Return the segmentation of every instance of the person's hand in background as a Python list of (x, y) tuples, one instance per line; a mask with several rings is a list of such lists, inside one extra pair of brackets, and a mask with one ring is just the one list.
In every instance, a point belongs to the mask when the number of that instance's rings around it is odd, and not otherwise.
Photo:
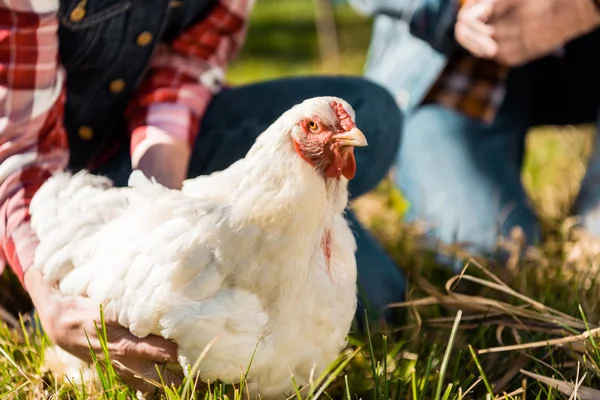
[[(53, 343), (84, 361), (91, 362), (90, 348), (103, 359), (103, 352), (96, 331), (96, 326), (101, 328), (99, 306), (90, 299), (81, 297), (77, 298), (66, 297), (44, 283), (40, 272), (30, 268), (25, 275), (25, 284), (34, 304), (44, 330)], [(155, 365), (165, 363), (177, 364), (177, 347), (175, 343), (154, 335), (141, 338), (134, 336), (131, 332), (114, 321), (106, 320), (107, 346), (112, 361), (117, 361), (127, 368), (122, 368), (117, 362), (115, 369), (124, 382), (145, 393), (156, 390), (152, 385), (136, 377), (129, 369), (133, 370), (145, 377), (160, 381)], [(167, 385), (171, 383), (180, 384), (181, 380), (165, 368), (162, 377)]]
[(505, 66), (518, 66), (550, 54), (568, 42), (592, 31), (600, 26), (600, 12), (592, 0), (466, 0), (460, 10), (455, 28), (455, 35), (458, 43), (477, 57), (492, 59)]

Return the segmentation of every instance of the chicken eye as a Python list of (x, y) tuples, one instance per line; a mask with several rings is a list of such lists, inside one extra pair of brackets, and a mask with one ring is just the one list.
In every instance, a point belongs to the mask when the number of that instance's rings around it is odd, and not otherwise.
[(308, 122), (308, 125), (309, 129), (314, 131), (318, 130), (318, 126), (315, 122), (311, 120), (311, 121)]

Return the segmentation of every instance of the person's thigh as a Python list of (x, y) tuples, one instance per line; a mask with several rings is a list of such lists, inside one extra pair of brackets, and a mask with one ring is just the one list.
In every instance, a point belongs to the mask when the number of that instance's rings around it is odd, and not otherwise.
[(355, 149), (357, 168), (356, 176), (350, 183), (350, 191), (353, 196), (358, 196), (373, 188), (387, 173), (394, 159), (398, 147), (401, 128), (401, 113), (391, 95), (383, 88), (362, 78), (346, 77), (310, 77), (306, 78), (290, 78), (249, 85), (226, 90), (216, 95), (211, 103), (201, 124), (189, 171), (190, 177), (211, 173), (225, 168), (246, 154), (258, 135), (288, 109), (308, 98), (320, 96), (335, 96), (344, 99), (355, 109), (357, 127), (363, 131), (368, 141), (368, 146)]
[(514, 226), (521, 226), (530, 242), (536, 241), (539, 235), (537, 221), (521, 182), (521, 168), (524, 151), (524, 141), (528, 126), (528, 96), (526, 92), (527, 70), (518, 70), (510, 75), (506, 98), (493, 124), (487, 125), (456, 112), (437, 105), (422, 106), (407, 118), (397, 164), (396, 182), (410, 204), (407, 220), (424, 222), (429, 229), (429, 238), (444, 243), (467, 243), (476, 253), (487, 254), (493, 252), (499, 235), (507, 235)]

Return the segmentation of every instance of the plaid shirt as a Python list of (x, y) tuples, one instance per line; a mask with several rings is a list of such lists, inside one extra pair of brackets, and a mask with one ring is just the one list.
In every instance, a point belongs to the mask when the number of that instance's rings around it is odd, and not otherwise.
[(504, 100), (506, 79), (509, 69), (493, 61), (477, 58), (461, 48), (450, 57), (447, 65), (424, 99), (422, 104), (438, 104), (462, 113), (472, 118), (481, 120), (489, 124), (493, 122), (499, 107)]
[[(504, 99), (506, 79), (509, 69), (493, 61), (477, 58), (462, 48), (458, 48), (449, 58), (448, 63), (442, 73), (424, 98), (423, 104), (438, 104), (457, 111), (475, 119), (481, 120), (489, 124), (493, 122), (497, 112)], [(459, 7), (463, 7), (468, 0), (459, 0)]]
[[(66, 93), (64, 68), (59, 64), (58, 16), (59, 0), (13, 0), (0, 2), (0, 120), (0, 273), (7, 262), (23, 282), (23, 273), (33, 262), (37, 239), (30, 226), (29, 203), (34, 194), (51, 174), (66, 167), (69, 159), (69, 147), (63, 123), (63, 113)], [(199, 123), (214, 93), (220, 89), (227, 65), (245, 40), (248, 16), (253, 0), (220, 0), (207, 17), (185, 31), (169, 45), (159, 44), (153, 57), (145, 80), (137, 91), (126, 112), (131, 134), (131, 150), (133, 160), (153, 142), (162, 140), (164, 135), (191, 145), (194, 141)]]

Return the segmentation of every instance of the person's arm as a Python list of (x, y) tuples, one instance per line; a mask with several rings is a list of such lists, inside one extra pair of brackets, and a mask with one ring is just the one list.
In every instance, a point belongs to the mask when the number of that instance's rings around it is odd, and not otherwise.
[(64, 72), (58, 63), (57, 19), (55, 15), (58, 8), (58, 0), (38, 0), (16, 4), (30, 8), (19, 8), (0, 1), (0, 255), (3, 262), (8, 263), (23, 283), (24, 273), (32, 264), (37, 239), (30, 226), (29, 203), (36, 191), (53, 172), (63, 169), (67, 164), (69, 155), (66, 135), (62, 122), (65, 95)]
[(168, 187), (179, 188), (186, 177), (190, 157), (198, 131), (200, 121), (214, 93), (221, 89), (227, 66), (239, 50), (245, 38), (247, 27), (247, 21), (252, 1), (222, 0), (215, 5), (206, 18), (182, 33), (169, 45), (160, 43), (152, 60), (148, 75), (129, 105), (127, 113), (131, 135), (131, 151), (133, 168), (142, 170), (145, 175), (156, 178), (158, 182)]

